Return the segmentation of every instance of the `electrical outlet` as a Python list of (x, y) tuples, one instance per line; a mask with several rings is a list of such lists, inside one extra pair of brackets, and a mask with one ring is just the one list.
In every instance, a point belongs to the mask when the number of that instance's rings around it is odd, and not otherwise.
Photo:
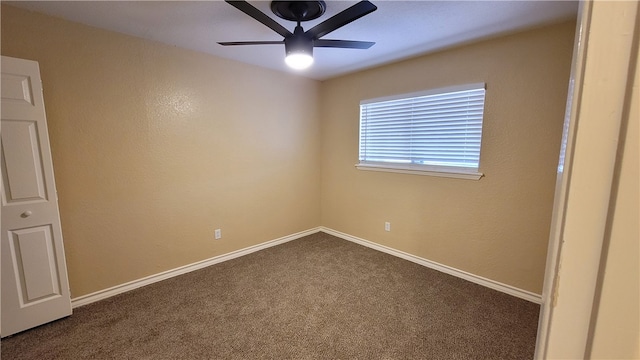
[(390, 222), (385, 222), (385, 231), (391, 231), (391, 227)]
[(221, 239), (222, 235), (221, 234), (221, 229), (215, 229), (214, 234), (215, 239)]

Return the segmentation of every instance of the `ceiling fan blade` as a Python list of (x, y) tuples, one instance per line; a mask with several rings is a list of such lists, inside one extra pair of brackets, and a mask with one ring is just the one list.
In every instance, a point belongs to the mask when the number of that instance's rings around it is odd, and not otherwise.
[(307, 31), (305, 34), (306, 35), (313, 39), (317, 39), (335, 30), (372, 12), (378, 8), (375, 5), (368, 1), (361, 1), (354, 5), (326, 20)]
[(218, 44), (225, 46), (246, 45), (283, 45), (285, 41), (241, 41), (239, 42), (218, 42)]
[(320, 39), (318, 40), (314, 40), (314, 47), (340, 48), (363, 49), (368, 49), (376, 43), (374, 42), (358, 41), (342, 40), (330, 40)]
[(253, 6), (245, 1), (234, 1), (224, 0), (228, 3), (273, 30), (282, 36), (287, 37), (292, 35), (292, 33), (277, 22)]

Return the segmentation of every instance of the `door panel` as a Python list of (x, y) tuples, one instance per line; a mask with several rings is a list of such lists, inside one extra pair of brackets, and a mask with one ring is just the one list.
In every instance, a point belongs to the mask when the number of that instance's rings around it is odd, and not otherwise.
[(37, 125), (36, 121), (16, 121), (2, 119), (2, 143), (5, 167), (3, 173), (5, 177), (5, 191), (3, 194), (3, 204), (8, 204), (33, 200), (46, 200), (45, 196), (45, 185), (43, 179), (42, 168), (42, 164), (40, 156), (40, 148), (38, 140)]
[(2, 197), (1, 268), (2, 287), (0, 333), (4, 337), (72, 314), (63, 243), (43, 98), (38, 62), (11, 58), (2, 56), (2, 96), (0, 137), (1, 141)]
[(15, 281), (18, 289), (19, 306), (23, 307), (54, 297), (61, 296), (60, 287), (52, 234), (50, 225), (32, 228), (10, 231), (10, 252), (13, 259)]
[(23, 102), (27, 105), (34, 106), (32, 94), (32, 89), (29, 76), (14, 74), (2, 73), (2, 82), (3, 86), (2, 97), (2, 101), (13, 101), (18, 103)]

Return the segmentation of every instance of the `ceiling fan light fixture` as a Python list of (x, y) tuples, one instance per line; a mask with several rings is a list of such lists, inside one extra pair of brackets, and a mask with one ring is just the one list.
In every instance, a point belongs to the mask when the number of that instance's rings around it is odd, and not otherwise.
[(308, 54), (304, 53), (289, 53), (285, 58), (285, 63), (291, 68), (298, 70), (303, 70), (309, 67), (313, 64), (313, 57)]
[(313, 64), (313, 41), (305, 37), (300, 26), (297, 26), (293, 35), (285, 40), (285, 50), (286, 52), (285, 63), (290, 67), (297, 70), (302, 70), (307, 68)]
[(323, 21), (305, 32), (300, 23), (318, 18), (325, 13), (326, 7), (325, 1), (272, 1), (271, 10), (277, 16), (288, 21), (295, 21), (297, 25), (292, 33), (275, 20), (244, 0), (224, 0), (228, 3), (269, 28), (283, 37), (283, 41), (253, 41), (219, 42), (222, 46), (249, 45), (279, 45), (284, 43), (286, 53), (285, 62), (289, 67), (299, 70), (307, 68), (313, 64), (313, 47), (356, 49), (367, 49), (376, 43), (372, 42), (345, 40), (328, 40), (320, 38), (376, 10), (376, 6), (369, 1), (363, 0)]

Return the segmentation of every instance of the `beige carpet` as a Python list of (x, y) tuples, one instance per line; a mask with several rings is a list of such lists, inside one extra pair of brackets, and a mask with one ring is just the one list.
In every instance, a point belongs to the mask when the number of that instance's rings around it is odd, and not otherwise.
[(323, 233), (319, 233), (75, 309), (73, 316), (1, 340), (2, 359), (351, 359), (532, 359), (534, 351), (539, 306)]

